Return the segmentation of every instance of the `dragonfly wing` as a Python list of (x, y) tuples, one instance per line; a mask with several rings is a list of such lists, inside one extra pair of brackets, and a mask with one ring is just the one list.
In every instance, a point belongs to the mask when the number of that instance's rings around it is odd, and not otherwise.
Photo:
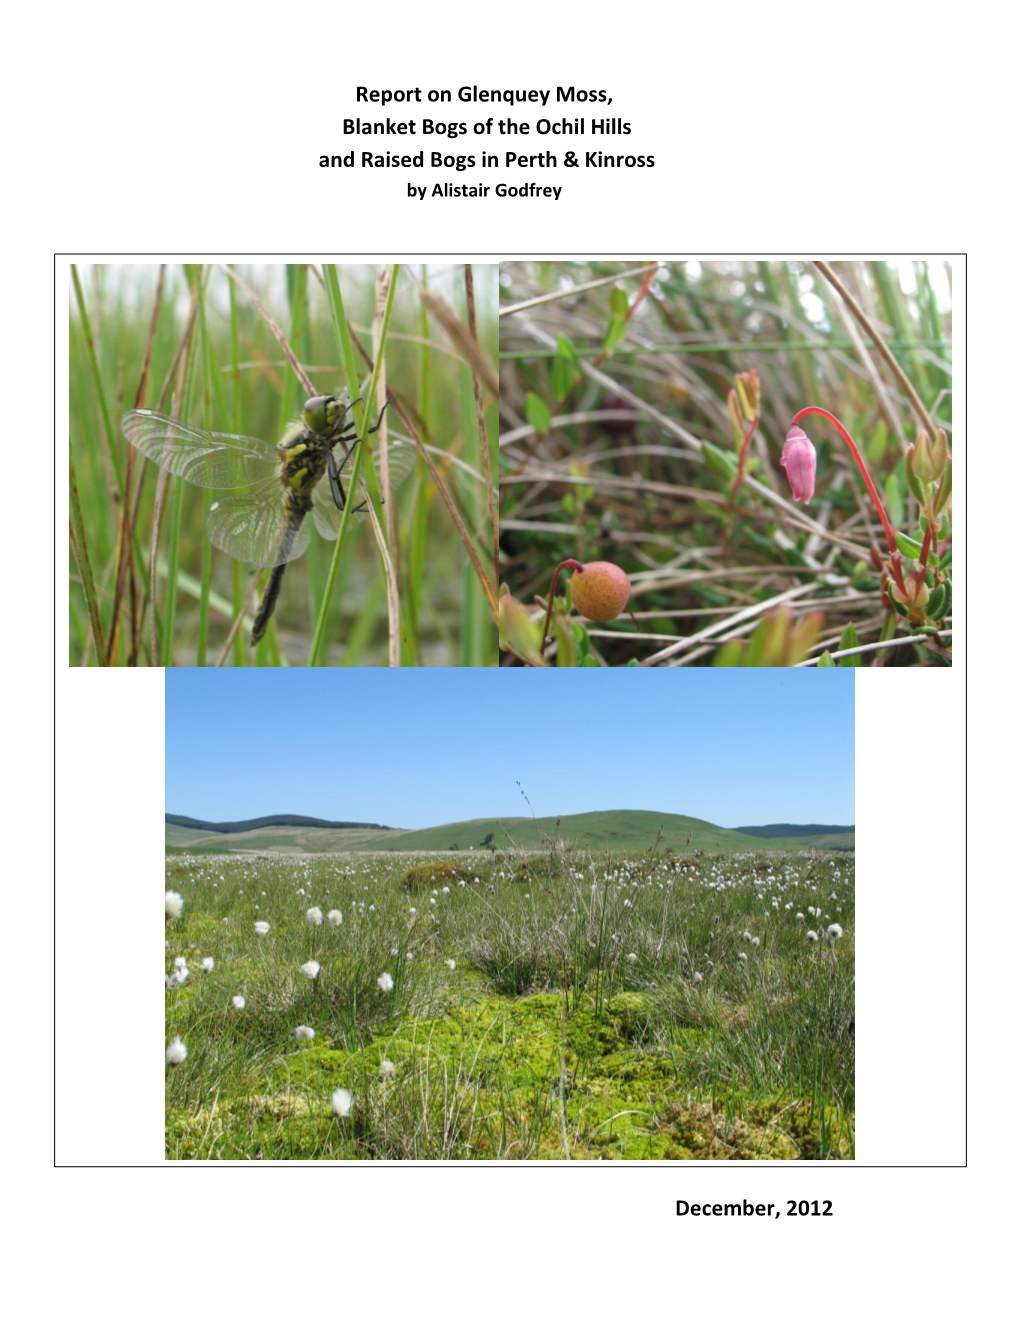
[(313, 516), (316, 529), (320, 536), (328, 540), (336, 540), (339, 534), (341, 512), (337, 508), (332, 496), (328, 477), (323, 477), (316, 485), (313, 492)]
[(263, 482), (278, 470), (279, 460), (276, 450), (265, 442), (256, 438), (202, 430), (151, 410), (137, 409), (126, 412), (121, 423), (123, 434), (133, 446), (163, 469), (200, 487), (210, 489), (237, 489)]
[(243, 562), (263, 567), (275, 567), (300, 557), (307, 549), (310, 539), (310, 528), (307, 518), (296, 528), (288, 516), (281, 487), (274, 481), (255, 493), (223, 497), (211, 505), (207, 517), (207, 529), (210, 540), (220, 549)]
[[(313, 516), (318, 533), (326, 539), (335, 540), (338, 536), (342, 514), (335, 503), (327, 476), (317, 483), (313, 495)], [(388, 446), (388, 455), (391, 485), (396, 488), (413, 469), (418, 455), (416, 447), (407, 441), (391, 439)], [(350, 475), (353, 470), (354, 453), (340, 475), (345, 492), (349, 495)], [(371, 457), (378, 477), (381, 465), (378, 451)], [(343, 461), (343, 450), (339, 446), (336, 452), (338, 463)], [(362, 473), (366, 472), (365, 465), (370, 459), (366, 456), (362, 462)], [(361, 503), (363, 499), (357, 498), (356, 503)]]
[[(414, 469), (419, 456), (416, 446), (411, 442), (390, 437), (388, 444), (388, 461), (390, 480), (393, 487), (397, 488)], [(381, 460), (376, 452), (375, 463), (377, 475), (381, 473)]]

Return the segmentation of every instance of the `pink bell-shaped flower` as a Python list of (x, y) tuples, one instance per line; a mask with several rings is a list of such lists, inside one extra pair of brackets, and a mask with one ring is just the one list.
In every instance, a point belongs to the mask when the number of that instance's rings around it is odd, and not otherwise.
[(795, 502), (809, 502), (814, 493), (816, 472), (816, 451), (811, 441), (800, 427), (794, 425), (788, 432), (780, 461), (781, 465), (786, 469)]

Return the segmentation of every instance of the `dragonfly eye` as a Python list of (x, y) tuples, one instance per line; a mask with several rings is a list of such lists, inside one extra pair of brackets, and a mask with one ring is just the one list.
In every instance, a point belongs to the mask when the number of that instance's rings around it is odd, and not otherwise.
[(322, 433), (328, 430), (335, 422), (340, 409), (334, 396), (317, 396), (307, 400), (304, 409), (304, 420), (306, 425), (315, 432)]

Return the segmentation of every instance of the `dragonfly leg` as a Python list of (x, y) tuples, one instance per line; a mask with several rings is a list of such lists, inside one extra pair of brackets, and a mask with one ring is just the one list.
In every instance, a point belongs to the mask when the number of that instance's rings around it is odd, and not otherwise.
[[(341, 418), (339, 429), (332, 443), (343, 442), (345, 446), (350, 438), (349, 447), (345, 451), (342, 461), (338, 465), (332, 447), (330, 449), (328, 470), (331, 490), (336, 507), (341, 511), (345, 509), (346, 499), (341, 476), (343, 469), (350, 459), (356, 444), (361, 443), (361, 438), (350, 439), (356, 432), (354, 425), (345, 426)], [(389, 396), (380, 412), (375, 425), (367, 430), (365, 435), (371, 435), (379, 430), (386, 410), (390, 402)], [(363, 512), (367, 505), (363, 503), (354, 508), (352, 512)], [(345, 411), (349, 411), (360, 399), (352, 402)]]
[(367, 430), (365, 434), (367, 435), (372, 434), (379, 430), (385, 413), (391, 401), (388, 396), (380, 412), (375, 425)]
[(333, 448), (330, 448), (327, 468), (331, 493), (336, 507), (342, 511), (346, 503), (344, 490), (340, 474), (350, 458), (357, 441), (356, 439), (346, 451), (342, 460), (338, 466)]
[[(334, 452), (330, 450), (327, 470), (335, 506), (342, 512), (346, 504), (345, 492), (341, 476), (342, 471), (351, 457), (355, 446), (360, 441), (356, 439), (351, 442), (350, 447), (345, 453), (341, 462), (337, 464)], [(356, 512), (361, 512), (365, 510), (366, 506), (364, 502), (351, 511)]]

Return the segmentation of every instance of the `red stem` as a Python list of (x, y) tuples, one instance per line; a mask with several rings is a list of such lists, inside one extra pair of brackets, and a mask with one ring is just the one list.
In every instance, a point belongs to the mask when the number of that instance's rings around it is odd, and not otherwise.
[(573, 559), (566, 559), (558, 565), (553, 575), (549, 589), (548, 600), (540, 652), (540, 656), (544, 656), (544, 652), (550, 627), (555, 591), (561, 571), (565, 568), (570, 568), (577, 572), (583, 572), (584, 568), (579, 562)]
[(652, 263), (651, 267), (648, 271), (646, 275), (640, 290), (633, 303), (628, 310), (624, 318), (625, 326), (633, 314), (647, 295), (656, 272), (658, 263)]
[[(920, 562), (922, 568), (926, 568), (929, 554), (933, 539), (933, 527), (930, 519), (923, 538)], [(931, 507), (933, 512), (937, 508), (942, 492), (945, 477), (944, 473), (938, 485), (935, 498), (932, 502)], [(941, 515), (936, 515), (936, 525), (941, 525)]]
[(897, 549), (894, 532), (891, 527), (882, 503), (862, 457), (853, 440), (840, 421), (834, 415), (819, 407), (809, 405), (796, 414), (792, 420), (792, 425), (797, 425), (803, 417), (812, 414), (818, 415), (826, 419), (835, 427), (850, 449), (857, 466), (878, 512), (885, 531), (890, 552), (895, 555)]
[(750, 442), (757, 428), (761, 413), (756, 414), (743, 439), (739, 456), (738, 471), (735, 477), (730, 497), (731, 504), (735, 503), (736, 496), (743, 479), (747, 453), (749, 448)]

